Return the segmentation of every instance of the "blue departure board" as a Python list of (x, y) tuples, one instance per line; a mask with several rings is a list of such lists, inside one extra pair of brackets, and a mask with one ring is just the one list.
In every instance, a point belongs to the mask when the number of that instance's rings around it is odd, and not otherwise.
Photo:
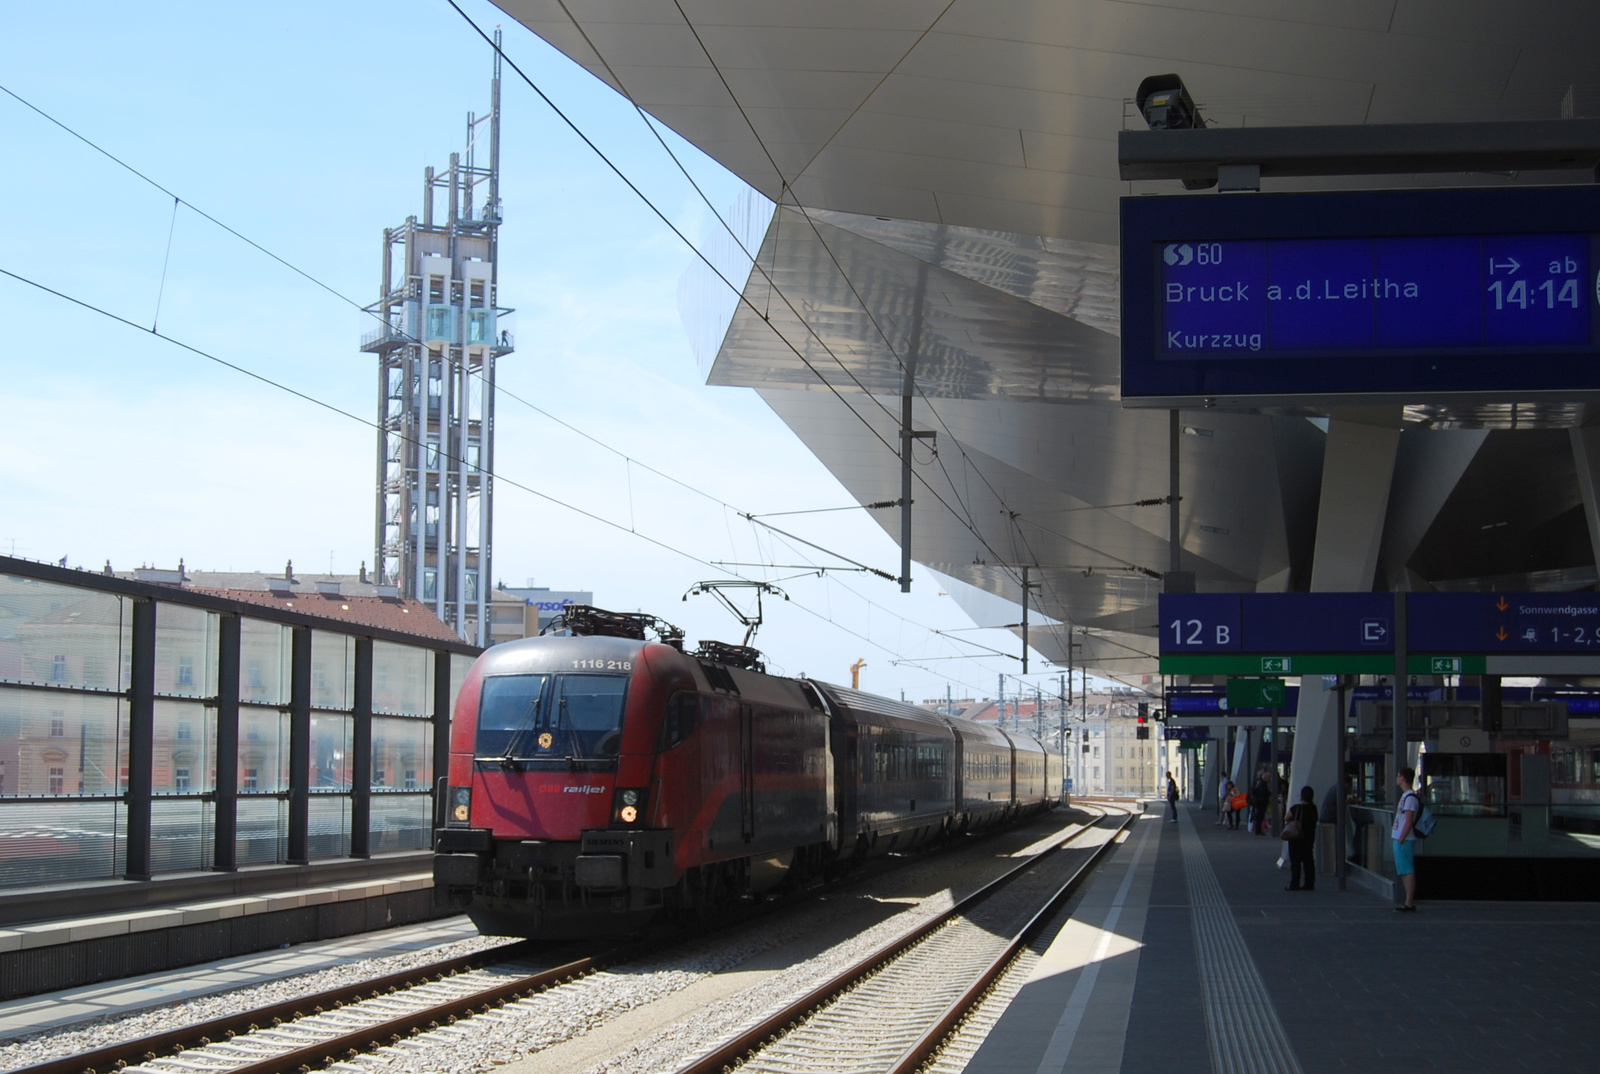
[(1479, 237), (1413, 237), (1223, 242), (1177, 241), (1157, 244), (1161, 358), (1181, 360), (1229, 353), (1241, 357), (1281, 352), (1310, 355), (1329, 352), (1568, 347), (1595, 343), (1595, 303), (1589, 300), (1590, 234), (1556, 234)]
[(1261, 397), (1393, 398), (1418, 403), (1466, 393), (1532, 396), (1600, 391), (1600, 187), (1129, 197), (1123, 200), (1124, 287), (1123, 390), (1125, 401), (1169, 404), (1191, 396), (1243, 401)]

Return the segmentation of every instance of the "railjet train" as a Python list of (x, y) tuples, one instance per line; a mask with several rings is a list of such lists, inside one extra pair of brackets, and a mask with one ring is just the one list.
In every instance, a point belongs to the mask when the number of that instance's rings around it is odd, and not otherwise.
[(478, 658), (461, 688), (454, 712), (444, 826), (437, 832), (435, 866), (437, 897), (465, 911), (485, 934), (568, 938), (628, 931), (659, 915), (701, 917), (729, 900), (840, 874), (870, 857), (1001, 824), (1048, 809), (1061, 797), (1062, 762), (1035, 739), (833, 685), (766, 674), (755, 650), (710, 642), (686, 654), (680, 634), (667, 629), (661, 642), (646, 641), (648, 618), (574, 607), (565, 617), (570, 636), (545, 636), (496, 646)]

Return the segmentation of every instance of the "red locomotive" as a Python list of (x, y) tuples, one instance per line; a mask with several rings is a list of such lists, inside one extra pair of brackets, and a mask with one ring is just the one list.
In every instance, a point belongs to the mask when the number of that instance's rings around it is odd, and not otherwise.
[(679, 634), (647, 643), (644, 628), (655, 620), (575, 607), (565, 617), (575, 636), (546, 636), (497, 646), (479, 657), (460, 690), (453, 719), (445, 824), (436, 840), (435, 877), (440, 896), (465, 910), (485, 934), (553, 937), (626, 931), (663, 911), (695, 915), (733, 898), (844, 871), (867, 858), (1048, 809), (1061, 795), (1062, 762), (1032, 738), (832, 685), (765, 674), (754, 650), (712, 643), (685, 654)]

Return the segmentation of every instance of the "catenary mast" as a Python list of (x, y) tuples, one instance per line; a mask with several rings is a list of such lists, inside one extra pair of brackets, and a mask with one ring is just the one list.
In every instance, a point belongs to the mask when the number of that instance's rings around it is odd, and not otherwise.
[[(501, 62), (498, 31), (488, 114), (478, 117), (468, 112), (465, 153), (452, 153), (446, 170), (425, 169), (422, 214), (384, 232), (380, 299), (366, 309), (380, 323), (361, 340), (361, 350), (379, 357), (375, 546), (377, 581), (427, 604), (466, 641), (487, 644), (486, 610), (492, 578), (494, 363), (514, 349), (505, 310), (497, 308)], [(480, 163), (484, 134), (487, 138), (487, 165)]]

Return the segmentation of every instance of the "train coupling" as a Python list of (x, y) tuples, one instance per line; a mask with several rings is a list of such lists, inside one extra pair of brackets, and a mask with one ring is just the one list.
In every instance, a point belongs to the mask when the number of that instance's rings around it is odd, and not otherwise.
[(575, 860), (573, 878), (577, 887), (595, 890), (616, 890), (629, 887), (660, 889), (671, 887), (675, 883), (672, 853), (673, 832), (669, 830), (587, 830), (582, 833), (580, 852)]

